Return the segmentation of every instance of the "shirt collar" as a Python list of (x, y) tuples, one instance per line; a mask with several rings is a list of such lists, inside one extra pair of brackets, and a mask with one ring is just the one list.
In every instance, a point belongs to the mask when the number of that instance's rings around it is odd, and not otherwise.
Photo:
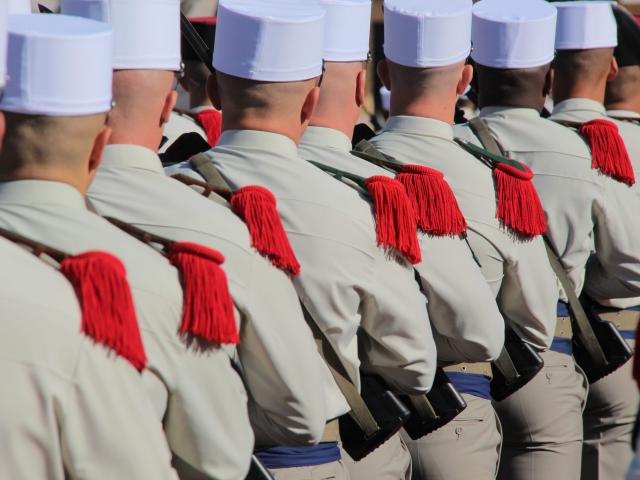
[(440, 120), (425, 117), (405, 116), (392, 116), (387, 121), (382, 132), (394, 132), (414, 134), (440, 138), (447, 140), (452, 141), (454, 137), (452, 125)]
[(148, 148), (136, 145), (120, 144), (114, 144), (105, 146), (101, 166), (108, 167), (128, 167), (164, 174), (163, 166), (160, 159), (157, 154)]
[(631, 119), (636, 120), (640, 119), (640, 113), (629, 110), (607, 110), (607, 115), (613, 117), (618, 118)]
[(200, 107), (195, 107), (188, 110), (189, 113), (193, 114), (197, 114), (201, 112), (211, 110), (216, 110), (211, 106), (198, 106)]
[(588, 111), (595, 112), (605, 117), (606, 113), (605, 107), (600, 103), (591, 99), (581, 98), (571, 98), (573, 99), (568, 99), (556, 104), (553, 110), (552, 115), (560, 114), (573, 111)]
[(214, 151), (219, 149), (230, 148), (232, 149), (237, 148), (241, 150), (256, 149), (262, 152), (271, 152), (277, 156), (292, 159), (298, 159), (296, 142), (281, 134), (271, 132), (252, 130), (228, 130), (223, 132)]
[(491, 106), (489, 107), (484, 107), (480, 110), (480, 114), (482, 117), (493, 116), (509, 115), (511, 117), (517, 117), (529, 119), (530, 118), (540, 118), (540, 113), (536, 109), (532, 108), (515, 107), (503, 106)]
[(352, 143), (348, 136), (341, 131), (329, 128), (313, 126), (311, 126), (306, 129), (301, 141), (301, 145), (304, 144), (321, 146), (335, 149), (346, 152), (350, 152), (352, 149)]
[(33, 205), (40, 204), (55, 205), (68, 208), (86, 210), (86, 206), (84, 198), (80, 192), (70, 185), (60, 182), (41, 180), (15, 180), (17, 181), (0, 182), (0, 204), (10, 204)]

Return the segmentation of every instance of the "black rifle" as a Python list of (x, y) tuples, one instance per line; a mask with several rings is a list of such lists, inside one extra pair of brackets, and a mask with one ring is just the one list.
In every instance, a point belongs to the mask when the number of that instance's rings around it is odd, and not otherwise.
[(244, 480), (275, 480), (271, 473), (269, 471), (260, 461), (254, 454), (251, 458), (250, 470)]
[(492, 363), (492, 370), (493, 378), (491, 382), (491, 394), (493, 399), (497, 401), (502, 401), (525, 385), (537, 375), (544, 366), (544, 361), (540, 355), (528, 344), (521, 339), (512, 329), (507, 329), (505, 333), (505, 344), (501, 353), (497, 360)]
[(604, 355), (604, 362), (594, 359), (583, 337), (579, 332), (576, 317), (570, 305), (572, 327), (575, 333), (572, 340), (573, 354), (577, 364), (583, 369), (591, 384), (615, 371), (627, 362), (632, 357), (632, 351), (613, 323), (609, 321), (601, 319), (598, 314), (596, 304), (584, 294), (580, 298), (580, 303)]
[(406, 404), (412, 414), (404, 425), (405, 430), (412, 439), (416, 440), (442, 427), (451, 421), (466, 409), (467, 405), (461, 394), (452, 383), (442, 369), (438, 368), (434, 379), (434, 383), (429, 393), (423, 396), (400, 396), (401, 400)]
[(374, 418), (379, 428), (373, 435), (367, 436), (349, 413), (339, 418), (340, 435), (343, 449), (356, 461), (363, 459), (399, 431), (410, 416), (410, 412), (407, 408), (389, 388), (383, 380), (377, 375), (361, 374), (361, 395)]

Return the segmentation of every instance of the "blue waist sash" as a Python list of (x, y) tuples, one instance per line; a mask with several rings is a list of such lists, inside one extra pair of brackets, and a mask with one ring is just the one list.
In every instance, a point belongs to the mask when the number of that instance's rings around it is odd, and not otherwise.
[(453, 372), (446, 372), (447, 376), (460, 393), (464, 393), (482, 398), (487, 400), (491, 400), (490, 387), (490, 379), (483, 375), (471, 373)]
[(290, 447), (278, 446), (265, 449), (255, 453), (258, 458), (267, 468), (272, 469), (300, 467), (320, 465), (335, 462), (341, 459), (340, 449), (337, 442), (326, 442), (310, 447)]

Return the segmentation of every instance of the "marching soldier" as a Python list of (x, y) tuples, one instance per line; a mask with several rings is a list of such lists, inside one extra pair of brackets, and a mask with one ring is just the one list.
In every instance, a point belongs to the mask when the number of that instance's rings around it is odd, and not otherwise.
[[(86, 325), (97, 319), (84, 317), (93, 312), (82, 312), (72, 287), (60, 273), (3, 238), (0, 242), (0, 281), (3, 291), (0, 307), (0, 347), (3, 351), (0, 371), (6, 391), (0, 398), (0, 435), (7, 440), (0, 443), (0, 470), (6, 478), (95, 478), (144, 478), (175, 479), (175, 474), (170, 465), (170, 454), (160, 425), (145, 392), (140, 376), (130, 361), (110, 348), (85, 329)], [(5, 82), (6, 4), (0, 7), (0, 94)], [(12, 31), (15, 36), (24, 26), (12, 21)]]
[[(148, 360), (143, 378), (158, 421), (162, 421), (169, 444), (177, 462), (186, 463), (190, 469), (217, 476), (220, 471), (236, 473), (218, 478), (240, 478), (247, 469), (252, 447), (252, 434), (245, 407), (246, 396), (221, 344), (237, 344), (237, 331), (225, 276), (219, 265), (223, 260), (218, 252), (179, 242), (171, 245), (168, 255), (181, 274), (162, 256), (87, 210), (83, 196), (93, 178), (111, 130), (105, 126), (107, 112), (112, 108), (112, 30), (105, 24), (80, 18), (58, 15), (12, 16), (9, 44), (9, 82), (0, 105), (7, 121), (7, 132), (0, 158), (0, 227), (71, 254), (97, 249), (116, 255), (124, 262)], [(144, 360), (142, 344), (128, 334), (111, 342), (143, 368)], [(210, 283), (210, 293), (198, 291), (198, 285), (204, 284), (198, 269), (215, 272), (218, 280)], [(110, 308), (121, 311), (123, 294), (115, 290)], [(234, 446), (233, 456), (218, 448), (223, 441)], [(115, 288), (112, 281), (106, 278), (95, 289)], [(104, 325), (98, 330), (108, 337), (113, 334), (109, 326)]]
[[(547, 262), (543, 243), (539, 235), (544, 229), (544, 220), (536, 210), (535, 193), (526, 178), (520, 185), (512, 176), (513, 172), (500, 168), (496, 174), (454, 142), (453, 123), (457, 96), (463, 93), (471, 78), (472, 69), (464, 63), (470, 49), (471, 13), (469, 2), (429, 2), (412, 15), (405, 13), (401, 2), (387, 2), (385, 54), (387, 58), (377, 67), (381, 78), (391, 91), (391, 116), (381, 133), (370, 141), (383, 153), (404, 164), (412, 163), (441, 170), (452, 187), (468, 225), (469, 241), (501, 309), (508, 328), (544, 356), (553, 336), (557, 290), (551, 269)], [(423, 458), (422, 478), (463, 478), (480, 472), (481, 478), (493, 478), (497, 471), (498, 456), (493, 450), (498, 444), (494, 435), (487, 447), (484, 438), (474, 436), (474, 431), (488, 432), (483, 424), (470, 424), (475, 426), (467, 440), (467, 451), (472, 452), (482, 448), (485, 456), (469, 455), (470, 462), (460, 462), (454, 453), (459, 430), (450, 430), (442, 440), (444, 445), (440, 448), (438, 431), (432, 438), (426, 437), (423, 445), (416, 445), (415, 454)], [(499, 404), (493, 403), (502, 419), (503, 441), (509, 449), (511, 425), (506, 424)], [(471, 391), (479, 398), (476, 403), (483, 406), (482, 417), (488, 423), (493, 412), (476, 392)], [(434, 41), (447, 31), (466, 32), (445, 43)], [(441, 474), (438, 465), (431, 472), (429, 468), (447, 455), (452, 455)], [(521, 189), (528, 200), (523, 205), (515, 195)], [(463, 432), (469, 429), (464, 422), (457, 423), (451, 425)], [(545, 377), (540, 372), (530, 383)], [(497, 188), (509, 184), (513, 189)], [(497, 174), (501, 182), (494, 182)]]
[[(207, 163), (216, 168), (223, 179), (235, 189), (258, 183), (270, 189), (276, 197), (279, 212), (301, 267), (301, 272), (294, 280), (299, 296), (312, 317), (344, 360), (351, 378), (359, 386), (362, 372), (379, 374), (395, 392), (419, 395), (428, 391), (433, 381), (435, 366), (435, 352), (424, 297), (415, 281), (407, 257), (416, 262), (420, 254), (412, 215), (386, 210), (374, 225), (371, 206), (354, 190), (338, 182), (298, 156), (297, 143), (312, 116), (319, 94), (318, 85), (322, 70), (324, 11), (314, 5), (247, 0), (220, 2), (213, 64), (218, 74), (210, 80), (209, 92), (215, 106), (224, 105), (222, 136), (217, 147), (206, 153)], [(314, 464), (325, 465), (341, 456), (334, 435), (335, 450), (328, 452), (291, 452), (288, 456), (270, 449), (259, 452), (279, 479), (318, 478), (349, 478), (343, 467), (312, 468)], [(387, 471), (406, 471), (407, 457), (396, 444), (381, 446), (389, 453)], [(347, 412), (342, 395), (333, 384), (330, 388), (332, 403), (329, 419), (336, 418)], [(385, 177), (370, 181), (381, 195), (393, 188), (398, 199), (405, 195), (400, 185)], [(202, 179), (192, 168), (193, 162), (187, 162), (171, 170)], [(394, 227), (402, 223), (405, 243), (397, 242)]]
[[(499, 453), (500, 435), (498, 421), (491, 405), (489, 391), (490, 361), (497, 357), (504, 342), (504, 323), (491, 291), (460, 232), (431, 230), (421, 235), (422, 262), (415, 266), (428, 300), (428, 309), (438, 352), (438, 359), (468, 404), (467, 408), (450, 424), (416, 441), (410, 441), (414, 478), (461, 478), (459, 462), (447, 456), (464, 452), (465, 470), (477, 478), (494, 478)], [(392, 176), (389, 171), (363, 161), (350, 153), (352, 133), (364, 100), (371, 6), (368, 0), (323, 1), (326, 11), (324, 49), (325, 66), (318, 105), (300, 142), (299, 153), (302, 158), (365, 177), (376, 175)], [(388, 479), (409, 478), (409, 470), (391, 470), (399, 462), (388, 462), (393, 448), (402, 453), (398, 439), (358, 462), (347, 461), (352, 479)], [(427, 11), (437, 18), (444, 4), (430, 1), (420, 8), (410, 9), (406, 1), (391, 2), (385, 3), (386, 45), (401, 41), (400, 36), (420, 36), (406, 27), (399, 31), (394, 29), (394, 21), (407, 20), (419, 25), (421, 15)], [(468, 55), (470, 47), (470, 3), (464, 0), (454, 3), (460, 8), (449, 27), (460, 35), (466, 31), (467, 42), (457, 53), (462, 57)], [(431, 43), (433, 23), (423, 30), (423, 37), (419, 42)], [(449, 192), (450, 187), (443, 182), (440, 188)], [(405, 45), (405, 52), (410, 55), (412, 46)], [(436, 210), (439, 206), (418, 205)], [(464, 424), (464, 433), (456, 433)]]
[[(599, 301), (614, 293), (623, 296), (634, 296), (638, 286), (638, 226), (628, 224), (638, 206), (630, 188), (598, 171), (585, 140), (572, 131), (539, 115), (551, 85), (550, 65), (556, 48), (561, 50), (555, 61), (561, 64), (564, 56), (572, 53), (561, 49), (578, 47), (573, 40), (567, 43), (566, 17), (557, 16), (554, 6), (537, 0), (528, 2), (523, 14), (522, 5), (503, 1), (484, 0), (474, 7), (474, 58), (478, 72), (480, 119), (455, 131), (464, 138), (526, 164), (535, 174), (533, 181), (540, 195), (548, 226), (547, 239), (554, 256), (559, 256), (558, 275), (565, 276), (577, 295), (584, 291)], [(565, 289), (558, 307), (557, 335), (545, 359), (550, 382), (535, 382), (498, 407), (505, 429), (505, 446), (500, 478), (510, 479), (557, 478), (576, 478), (598, 475), (600, 467), (589, 460), (589, 441), (594, 442), (601, 432), (592, 431), (585, 420), (585, 458), (580, 466), (583, 431), (581, 413), (586, 397), (586, 383), (572, 359), (572, 326), (565, 301), (570, 300)], [(606, 24), (611, 16), (610, 6), (601, 2), (576, 2), (576, 6), (589, 4), (600, 12), (595, 15), (603, 26), (596, 43), (615, 41), (615, 30)], [(609, 67), (602, 69), (589, 61), (588, 71), (581, 76), (599, 76), (603, 88)], [(568, 84), (553, 87), (556, 108), (562, 110)], [(571, 29), (583, 46), (594, 40), (576, 22)], [(612, 473), (601, 478), (623, 478)], [(513, 14), (520, 16), (517, 22), (512, 21)], [(595, 243), (595, 257), (590, 258)]]
[[(553, 92), (555, 104), (551, 119), (578, 128), (590, 145), (594, 165), (603, 176), (613, 178), (614, 187), (621, 192), (615, 205), (624, 233), (610, 229), (619, 244), (624, 239), (629, 239), (624, 252), (617, 255), (619, 270), (611, 269), (598, 253), (608, 251), (607, 245), (595, 244), (596, 256), (590, 263), (587, 274), (585, 290), (599, 305), (616, 306), (612, 300), (621, 297), (637, 297), (638, 291), (640, 257), (639, 248), (640, 228), (636, 222), (638, 210), (636, 177), (640, 163), (640, 152), (637, 148), (637, 128), (627, 123), (608, 118), (604, 105), (606, 82), (616, 77), (619, 67), (613, 55), (617, 42), (616, 24), (609, 2), (593, 2), (589, 5), (562, 2), (555, 4), (558, 8), (558, 28), (556, 42), (558, 54), (554, 64)], [(584, 418), (583, 480), (598, 479), (622, 479), (631, 457), (630, 438), (638, 402), (637, 387), (629, 380), (631, 373), (631, 361), (626, 366), (591, 385)], [(640, 316), (636, 309), (612, 313), (623, 337), (629, 340), (634, 338)], [(636, 191), (636, 201), (630, 198)]]
[[(178, 181), (165, 176), (157, 151), (162, 129), (175, 103), (175, 78), (180, 63), (179, 14), (177, 2), (157, 1), (147, 2), (143, 8), (127, 0), (112, 0), (105, 4), (108, 21), (114, 30), (115, 41), (113, 86), (115, 104), (108, 121), (112, 134), (104, 151), (103, 161), (89, 190), (88, 197), (96, 211), (173, 241), (194, 242), (214, 248), (224, 255), (226, 272), (242, 335), (234, 356), (245, 383), (249, 397), (249, 412), (257, 446), (310, 447), (322, 439), (326, 416), (322, 382), (323, 368), (289, 277), (297, 270), (293, 265), (276, 268), (253, 247), (261, 239), (252, 237), (246, 226), (220, 197), (221, 204), (203, 197)], [(225, 422), (225, 428), (209, 432), (214, 452), (234, 464), (226, 466), (222, 461), (212, 462), (208, 469), (215, 478), (240, 478), (247, 461), (245, 443), (239, 446), (230, 442), (222, 432), (233, 429), (233, 417), (244, 413), (241, 405), (228, 404), (218, 411), (205, 413)], [(87, 0), (64, 0), (63, 13), (82, 13)], [(231, 205), (251, 195), (250, 189), (237, 194)], [(150, 7), (154, 10), (154, 22), (143, 28)], [(195, 457), (190, 463), (206, 453), (186, 449), (184, 453)], [(162, 32), (163, 42), (152, 40), (155, 31)]]

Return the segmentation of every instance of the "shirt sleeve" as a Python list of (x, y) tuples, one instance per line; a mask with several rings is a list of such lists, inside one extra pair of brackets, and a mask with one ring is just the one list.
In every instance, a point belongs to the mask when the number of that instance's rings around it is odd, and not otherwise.
[(171, 465), (171, 455), (166, 442), (161, 423), (155, 414), (142, 385), (140, 375), (128, 362), (103, 348), (93, 344), (87, 339), (81, 349), (73, 380), (70, 385), (68, 394), (62, 403), (60, 415), (60, 433), (65, 466), (70, 478), (77, 479), (151, 478), (156, 479), (178, 479)]
[(588, 263), (585, 290), (595, 301), (604, 301), (614, 298), (628, 298), (640, 295), (640, 222), (636, 221), (640, 210), (640, 202), (637, 194), (632, 188), (611, 179), (604, 179), (602, 201), (595, 203), (593, 214), (595, 218), (594, 244), (595, 252)]
[(366, 334), (363, 338), (363, 369), (378, 374), (397, 392), (409, 394), (424, 394), (431, 388), (437, 364), (436, 349), (427, 310), (427, 299), (421, 292), (413, 270), (410, 266), (390, 258), (381, 251), (371, 264), (371, 272), (360, 280), (362, 287), (362, 328)]
[(299, 301), (294, 288), (287, 276), (261, 257), (256, 257), (251, 275), (251, 284), (241, 334), (242, 339), (238, 351), (251, 399), (251, 416), (258, 444), (301, 445), (311, 445), (320, 441), (327, 418), (322, 381), (323, 368), (314, 340), (303, 316)]
[(447, 237), (434, 237), (423, 235), (421, 241), (424, 261), (415, 267), (428, 300), (429, 317), (434, 328), (434, 335), (438, 352), (438, 360), (448, 362), (484, 362), (493, 360), (500, 354), (504, 341), (505, 324), (496, 303), (494, 295), (474, 258), (470, 248), (464, 239)]

